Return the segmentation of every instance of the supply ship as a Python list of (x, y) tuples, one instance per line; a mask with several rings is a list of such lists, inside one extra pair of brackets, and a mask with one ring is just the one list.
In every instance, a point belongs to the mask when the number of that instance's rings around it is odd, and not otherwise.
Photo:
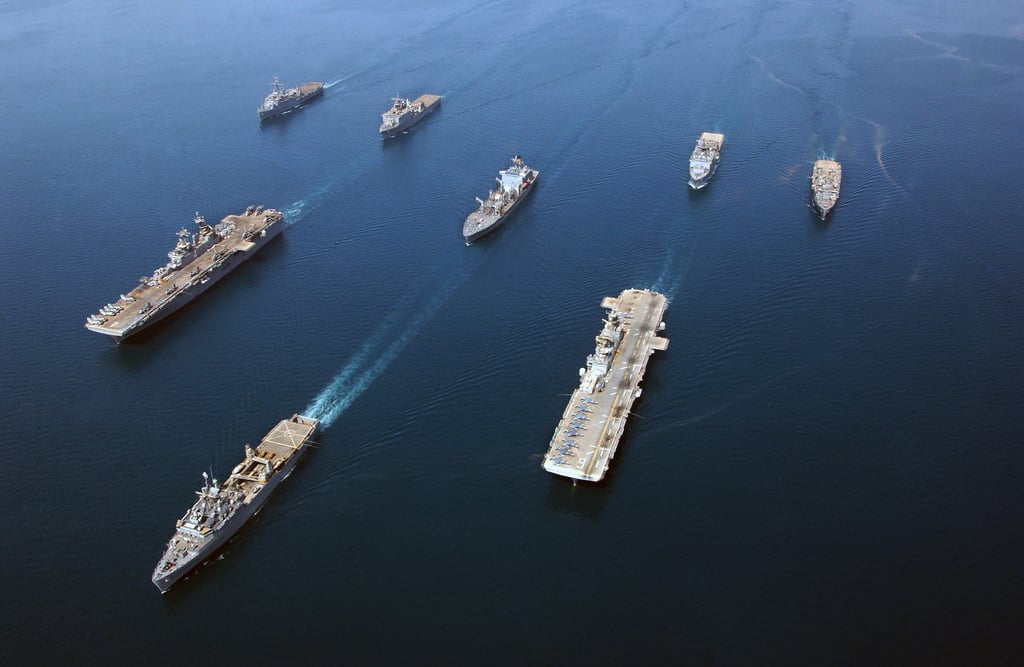
[(390, 109), (382, 114), (382, 122), (379, 131), (383, 138), (391, 138), (407, 130), (435, 110), (440, 105), (441, 97), (433, 94), (424, 94), (412, 101), (396, 96)]
[(724, 140), (724, 134), (703, 132), (698, 139), (689, 161), (689, 186), (693, 189), (700, 189), (706, 186), (717, 169)]
[(324, 86), (323, 82), (309, 82), (284, 91), (275, 75), (271, 93), (267, 95), (263, 103), (258, 109), (258, 115), (261, 122), (281, 115), (296, 108), (319, 95), (323, 92)]
[(463, 232), (467, 245), (499, 227), (514, 211), (532, 189), (540, 172), (530, 168), (524, 163), (519, 155), (515, 155), (508, 168), (500, 171), (494, 188), (490, 192), (486, 201), (477, 198), (478, 208), (468, 215), (464, 223)]
[(587, 367), (580, 369), (581, 384), (572, 394), (553, 435), (543, 462), (544, 469), (554, 474), (577, 480), (597, 482), (603, 478), (615, 453), (633, 403), (643, 393), (639, 385), (643, 378), (649, 357), (655, 352), (667, 349), (669, 339), (656, 335), (665, 329), (662, 317), (667, 307), (665, 295), (647, 290), (628, 289), (616, 297), (605, 297), (600, 306), (611, 310), (597, 339), (595, 351), (587, 357)]
[(227, 480), (222, 484), (203, 473), (204, 485), (196, 494), (198, 498), (195, 503), (176, 524), (176, 530), (152, 574), (152, 581), (162, 593), (216, 552), (251, 518), (256, 515), (272, 493), (291, 473), (308, 446), (318, 427), (318, 420), (296, 414), (279, 422), (263, 439), (255, 450), (246, 444), (244, 460), (235, 466)]
[(179, 231), (176, 247), (167, 254), (170, 261), (151, 275), (141, 277), (139, 286), (102, 307), (97, 314), (88, 316), (85, 326), (89, 330), (113, 337), (119, 342), (157, 322), (189, 303), (281, 232), (284, 226), (282, 212), (260, 206), (249, 206), (242, 215), (228, 215), (213, 228), (197, 213), (194, 220), (198, 228), (195, 234), (184, 228)]
[(812, 199), (814, 207), (818, 212), (823, 221), (836, 204), (838, 199), (841, 179), (841, 167), (839, 163), (831, 160), (817, 160), (814, 164), (811, 181)]

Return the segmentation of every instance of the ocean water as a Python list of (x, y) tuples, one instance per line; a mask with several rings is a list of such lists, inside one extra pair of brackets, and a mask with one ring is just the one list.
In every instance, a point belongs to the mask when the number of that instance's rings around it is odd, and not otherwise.
[[(2, 415), (0, 662), (12, 664), (272, 664), (1006, 664), (1020, 654), (1024, 501), (1023, 348), (1024, 191), (1024, 15), (1018, 2), (939, 3), (910, 1), (540, 2), (179, 2), (0, 1), (0, 89), (6, 113), (0, 128), (0, 308)], [(574, 487), (540, 469), (542, 455), (604, 314), (600, 298), (634, 286), (666, 292), (668, 352), (656, 354), (608, 479), (599, 485)], [(206, 469), (221, 477), (276, 421), (297, 411), (325, 420), (320, 445), (225, 553), (162, 597), (149, 575)], [(119, 346), (83, 329), (84, 318), (156, 268), (196, 209), (214, 221), (255, 202), (287, 211), (284, 234), (177, 316)], [(461, 221), (516, 151), (542, 173), (535, 194), (497, 234), (467, 248)], [(442, 93), (443, 107), (405, 137), (382, 143), (376, 127), (393, 94)], [(260, 127), (255, 112), (275, 73), (286, 85), (325, 80), (325, 96), (299, 112)], [(826, 224), (809, 210), (808, 179), (814, 159), (827, 156), (843, 162), (840, 203)], [(686, 159), (699, 132), (726, 133), (722, 164), (708, 189), (685, 188)]]

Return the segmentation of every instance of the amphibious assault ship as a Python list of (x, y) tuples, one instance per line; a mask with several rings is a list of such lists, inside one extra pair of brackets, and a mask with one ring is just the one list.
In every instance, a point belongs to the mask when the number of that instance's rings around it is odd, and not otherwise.
[(284, 91), (275, 75), (271, 93), (267, 95), (263, 103), (258, 109), (259, 120), (264, 121), (279, 116), (298, 107), (305, 102), (323, 93), (324, 86), (323, 82), (310, 82)]
[(532, 189), (540, 172), (530, 168), (524, 163), (519, 155), (515, 155), (507, 169), (500, 171), (494, 188), (490, 192), (486, 201), (477, 198), (478, 208), (468, 215), (464, 223), (463, 232), (467, 245), (497, 228), (504, 222)]
[(244, 460), (236, 466), (223, 484), (203, 473), (204, 485), (196, 494), (199, 498), (176, 524), (176, 529), (152, 575), (152, 581), (162, 593), (217, 551), (251, 518), (256, 514), (279, 484), (290, 475), (317, 430), (318, 420), (296, 414), (278, 423), (263, 439), (255, 450), (246, 444)]
[(812, 199), (814, 207), (818, 212), (823, 221), (837, 203), (840, 188), (841, 174), (841, 167), (838, 162), (823, 159), (815, 162), (813, 169), (811, 181)]
[(689, 186), (693, 189), (700, 189), (706, 186), (717, 169), (724, 140), (724, 134), (703, 132), (698, 139), (689, 161)]
[(424, 94), (412, 101), (396, 96), (390, 109), (382, 114), (382, 122), (379, 131), (383, 138), (391, 138), (407, 130), (435, 110), (440, 103), (442, 97), (432, 94)]
[(141, 277), (139, 286), (102, 307), (97, 314), (88, 316), (85, 326), (89, 330), (113, 337), (119, 342), (161, 320), (193, 300), (277, 235), (284, 228), (282, 212), (261, 206), (249, 206), (242, 215), (228, 215), (213, 228), (197, 212), (194, 221), (198, 227), (196, 234), (183, 227), (179, 232), (176, 247), (167, 254), (170, 261), (151, 275)]
[(629, 289), (622, 292), (618, 298), (604, 297), (601, 306), (611, 310), (597, 339), (595, 351), (587, 357), (587, 367), (580, 369), (581, 384), (572, 394), (553, 435), (543, 462), (544, 469), (554, 474), (578, 480), (598, 482), (603, 478), (615, 453), (633, 403), (641, 394), (640, 382), (643, 378), (648, 360), (653, 352), (667, 349), (669, 339), (656, 335), (665, 328), (662, 317), (667, 307), (667, 299), (662, 294), (646, 290)]

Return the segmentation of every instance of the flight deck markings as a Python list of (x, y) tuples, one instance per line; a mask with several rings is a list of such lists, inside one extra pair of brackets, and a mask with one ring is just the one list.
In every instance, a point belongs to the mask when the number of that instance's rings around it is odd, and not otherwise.
[[(612, 421), (611, 415), (614, 411), (614, 409), (618, 402), (620, 395), (616, 395), (615, 399), (609, 412), (609, 417), (606, 421), (605, 426), (597, 441), (599, 449), (600, 447), (600, 443), (604, 438), (606, 432)], [(595, 450), (594, 454), (591, 458), (590, 464), (585, 473), (590, 476), (592, 468), (597, 456), (598, 450)]]

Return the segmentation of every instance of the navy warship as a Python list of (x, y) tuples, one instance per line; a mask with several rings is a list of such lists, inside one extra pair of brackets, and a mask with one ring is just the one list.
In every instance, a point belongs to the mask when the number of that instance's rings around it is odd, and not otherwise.
[(519, 155), (515, 155), (507, 169), (500, 171), (494, 188), (490, 192), (486, 201), (477, 198), (478, 208), (469, 215), (464, 222), (463, 233), (467, 244), (471, 243), (500, 226), (505, 220), (525, 198), (532, 189), (540, 172), (530, 168), (524, 163)]
[(665, 295), (647, 290), (630, 289), (622, 292), (617, 298), (605, 297), (600, 305), (611, 310), (596, 341), (595, 351), (587, 357), (587, 367), (580, 369), (580, 386), (572, 394), (552, 437), (543, 462), (544, 469), (554, 474), (577, 480), (597, 482), (603, 478), (615, 453), (633, 403), (643, 392), (639, 386), (644, 375), (648, 360), (654, 352), (667, 349), (669, 339), (656, 335), (665, 329), (662, 317), (667, 307)]
[(717, 169), (724, 140), (724, 135), (719, 133), (703, 132), (698, 139), (689, 160), (689, 186), (693, 189), (700, 189), (706, 186)]
[(256, 514), (279, 484), (289, 476), (308, 446), (318, 427), (318, 420), (296, 414), (279, 422), (263, 439), (255, 450), (246, 444), (244, 460), (235, 466), (227, 480), (222, 484), (203, 473), (204, 485), (197, 493), (196, 503), (176, 522), (176, 530), (152, 574), (152, 581), (162, 593), (216, 552), (251, 518)]
[(433, 94), (423, 94), (413, 101), (396, 96), (390, 109), (382, 114), (382, 122), (379, 131), (383, 138), (391, 138), (407, 130), (435, 110), (440, 105), (441, 97)]
[(282, 88), (275, 75), (271, 93), (267, 95), (263, 103), (258, 109), (259, 120), (264, 121), (279, 116), (298, 107), (305, 102), (323, 93), (324, 85), (320, 82), (310, 82), (286, 90)]
[(837, 203), (840, 188), (841, 176), (841, 167), (838, 162), (823, 159), (815, 161), (811, 179), (812, 201), (822, 220), (824, 220)]
[(281, 232), (284, 226), (282, 212), (260, 206), (249, 206), (242, 215), (228, 215), (213, 228), (197, 212), (194, 219), (198, 229), (194, 234), (184, 227), (179, 231), (177, 245), (167, 254), (170, 261), (151, 275), (140, 278), (140, 284), (117, 300), (100, 308), (98, 313), (87, 316), (86, 329), (112, 337), (119, 342), (157, 322), (189, 303)]

